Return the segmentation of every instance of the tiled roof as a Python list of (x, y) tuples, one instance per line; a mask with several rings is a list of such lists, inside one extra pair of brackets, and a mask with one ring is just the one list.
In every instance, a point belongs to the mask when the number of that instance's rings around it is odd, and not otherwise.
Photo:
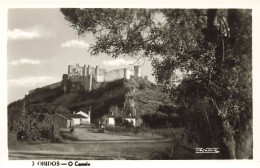
[(71, 119), (68, 117), (63, 114), (57, 113), (53, 114), (55, 115), (56, 114), (66, 119)]
[(65, 116), (69, 118), (88, 118), (80, 114), (66, 114)]

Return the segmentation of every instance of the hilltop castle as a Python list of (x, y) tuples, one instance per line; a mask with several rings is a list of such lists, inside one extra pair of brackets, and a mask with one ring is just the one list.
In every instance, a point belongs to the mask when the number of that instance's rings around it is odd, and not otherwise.
[(105, 71), (107, 70), (98, 67), (97, 65), (94, 69), (94, 67), (90, 67), (90, 65), (86, 66), (86, 65), (81, 66), (78, 64), (74, 65), (69, 65), (68, 68), (68, 74), (63, 74), (61, 85), (62, 88), (64, 92), (65, 93), (77, 91), (91, 91), (93, 82), (94, 81), (98, 83), (105, 82), (110, 82), (121, 79), (130, 79), (131, 76), (140, 77), (141, 77), (140, 67), (138, 66), (134, 66), (134, 71), (132, 71), (128, 68), (119, 69), (115, 69), (110, 71)]
[[(121, 79), (129, 79), (132, 77), (142, 77), (140, 69), (140, 66), (134, 66), (134, 70), (130, 70), (129, 68), (116, 69), (109, 71), (106, 70), (98, 67), (97, 65), (94, 69), (94, 67), (90, 67), (90, 65), (86, 66), (86, 65), (81, 66), (78, 64), (74, 65), (69, 65), (68, 68), (68, 72), (67, 74), (63, 74), (61, 83), (59, 82), (42, 87), (42, 89), (54, 89), (59, 88), (65, 93), (81, 91), (91, 91), (92, 89), (93, 82), (99, 83), (106, 82), (110, 82)], [(29, 91), (29, 94), (33, 93), (36, 89), (34, 89)], [(145, 79), (148, 76), (144, 76)]]

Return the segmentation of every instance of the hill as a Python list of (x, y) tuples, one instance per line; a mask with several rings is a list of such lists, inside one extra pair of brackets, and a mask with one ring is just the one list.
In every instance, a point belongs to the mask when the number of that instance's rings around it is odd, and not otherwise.
[[(167, 101), (167, 96), (162, 93), (161, 88), (148, 80), (143, 78), (138, 78), (134, 77), (128, 80), (121, 79), (113, 82), (95, 83), (93, 86), (93, 90), (88, 92), (88, 91), (65, 93), (59, 88), (50, 89), (46, 88), (38, 88), (31, 94), (26, 97), (27, 103), (36, 105), (39, 104), (48, 104), (52, 105), (56, 107), (61, 106), (68, 108), (71, 112), (76, 111), (88, 111), (91, 105), (92, 114), (91, 117), (92, 121), (102, 117), (103, 115), (108, 114), (111, 107), (118, 107), (125, 115), (131, 113), (131, 107), (135, 112), (137, 117), (140, 117), (142, 114), (155, 112), (158, 108), (163, 102)], [(131, 106), (128, 109), (127, 106)]]

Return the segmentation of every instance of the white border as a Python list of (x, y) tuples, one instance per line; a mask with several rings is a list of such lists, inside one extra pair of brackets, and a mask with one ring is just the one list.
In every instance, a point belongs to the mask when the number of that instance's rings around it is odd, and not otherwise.
[(143, 1), (135, 0), (115, 0), (111, 1), (102, 0), (104, 1), (84, 0), (34, 0), (28, 1), (24, 0), (8, 1), (10, 0), (0, 1), (0, 80), (0, 153), (0, 168), (4, 167), (30, 167), (32, 162), (30, 161), (8, 161), (7, 136), (7, 61), (7, 14), (8, 8), (51, 8), (70, 7), (93, 8), (97, 7), (108, 8), (184, 8), (248, 8), (253, 9), (253, 110), (253, 119), (254, 153), (254, 160), (208, 160), (200, 161), (196, 160), (180, 161), (172, 160), (174, 161), (91, 161), (90, 159), (91, 167), (157, 167), (207, 167), (213, 168), (226, 167), (230, 168), (231, 167), (241, 168), (248, 167), (260, 167), (260, 149), (259, 144), (260, 140), (259, 135), (259, 125), (260, 116), (257, 112), (259, 109), (259, 103), (258, 103), (260, 92), (259, 88), (260, 84), (260, 80), (258, 72), (260, 72), (259, 59), (259, 54), (260, 44), (258, 39), (260, 38), (260, 7), (260, 1), (256, 0), (246, 1), (247, 0), (231, 1), (222, 0), (216, 1), (181, 1), (165, 0), (161, 1), (157, 0), (141, 0)]

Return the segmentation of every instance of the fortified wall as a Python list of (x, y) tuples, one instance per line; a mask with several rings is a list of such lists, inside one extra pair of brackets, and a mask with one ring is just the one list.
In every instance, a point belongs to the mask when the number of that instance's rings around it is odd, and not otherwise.
[(85, 65), (81, 66), (78, 64), (74, 65), (69, 65), (68, 68), (68, 74), (63, 74), (61, 85), (62, 88), (65, 94), (66, 93), (77, 91), (91, 91), (92, 89), (93, 79), (97, 82), (110, 82), (121, 79), (128, 79), (132, 76), (140, 77), (141, 76), (140, 67), (138, 66), (134, 66), (134, 70), (132, 71), (128, 68), (118, 69), (107, 71), (104, 69), (102, 69), (97, 66), (94, 68), (89, 65), (87, 66)]

